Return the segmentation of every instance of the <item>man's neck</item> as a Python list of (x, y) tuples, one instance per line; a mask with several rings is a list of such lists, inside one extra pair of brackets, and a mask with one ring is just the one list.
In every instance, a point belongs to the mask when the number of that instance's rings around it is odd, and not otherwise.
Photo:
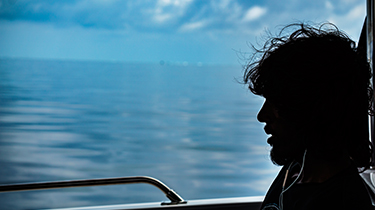
[[(346, 169), (350, 166), (351, 162), (350, 158), (347, 156), (343, 156), (340, 158), (336, 158), (332, 160), (323, 159), (315, 157), (314, 156), (313, 154), (307, 154), (304, 166), (304, 168), (302, 172), (300, 180), (298, 182), (299, 184), (306, 183), (322, 183)], [(295, 173), (299, 173), (294, 171), (293, 171)]]

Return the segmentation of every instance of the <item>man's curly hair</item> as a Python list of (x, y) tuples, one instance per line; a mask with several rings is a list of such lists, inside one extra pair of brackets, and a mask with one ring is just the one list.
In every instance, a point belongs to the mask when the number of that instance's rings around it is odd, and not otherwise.
[[(370, 84), (371, 72), (366, 57), (356, 46), (354, 41), (332, 24), (328, 23), (315, 27), (301, 23), (286, 26), (277, 36), (269, 38), (261, 49), (257, 49), (249, 63), (246, 67), (243, 79), (253, 93), (264, 97), (275, 104), (281, 115), (303, 128), (306, 148), (317, 149), (334, 155), (343, 149), (347, 151), (358, 167), (368, 168), (372, 159), (372, 147), (369, 140), (368, 131), (368, 114), (372, 113), (372, 104), (373, 92)], [(295, 30), (289, 35), (283, 35), (290, 30)], [(331, 141), (326, 141), (327, 137)]]

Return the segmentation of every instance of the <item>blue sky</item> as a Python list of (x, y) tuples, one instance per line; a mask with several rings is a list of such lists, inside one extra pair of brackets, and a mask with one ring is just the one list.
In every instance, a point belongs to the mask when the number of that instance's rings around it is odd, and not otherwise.
[(162, 61), (173, 64), (236, 64), (241, 63), (236, 51), (250, 52), (249, 43), (261, 42), (266, 29), (272, 32), (276, 32), (283, 26), (297, 21), (332, 22), (345, 31), (355, 40), (357, 40), (365, 17), (365, 0), (281, 0), (180, 0), (30, 0), (0, 0), (0, 57), (25, 58), (90, 60), (136, 62), (158, 62)]

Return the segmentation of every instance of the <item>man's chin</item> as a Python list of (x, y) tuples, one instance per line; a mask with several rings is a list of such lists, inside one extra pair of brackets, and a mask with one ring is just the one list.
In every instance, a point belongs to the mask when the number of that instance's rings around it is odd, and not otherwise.
[(272, 162), (277, 165), (282, 166), (283, 166), (289, 163), (295, 159), (296, 159), (298, 155), (297, 154), (297, 148), (285, 147), (278, 145), (273, 145), (271, 150), (270, 153), (270, 157)]
[(282, 166), (286, 165), (289, 161), (289, 158), (284, 156), (285, 155), (279, 154), (279, 152), (278, 151), (273, 148), (272, 148), (270, 152), (270, 157), (272, 162), (276, 165)]
[(270, 157), (272, 162), (277, 165), (282, 166), (283, 166), (291, 162), (292, 161), (297, 161), (303, 156), (304, 148), (302, 147), (292, 147), (290, 144), (289, 146), (273, 145), (271, 150), (270, 153)]

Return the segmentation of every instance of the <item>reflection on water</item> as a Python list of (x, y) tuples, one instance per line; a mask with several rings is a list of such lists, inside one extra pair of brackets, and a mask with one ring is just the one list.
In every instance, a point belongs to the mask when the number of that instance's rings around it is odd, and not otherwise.
[[(256, 122), (256, 114), (263, 101), (249, 93), (246, 88), (235, 81), (242, 73), (240, 67), (220, 66), (203, 67), (193, 66), (163, 66), (159, 65), (61, 61), (15, 60), (2, 59), (0, 63), (0, 157), (1, 164), (0, 179), (2, 184), (13, 183), (144, 175), (152, 176), (160, 179), (175, 190), (185, 199), (195, 199), (263, 195), (278, 169), (271, 164), (268, 158), (268, 149), (262, 129), (263, 125)], [(161, 192), (150, 185), (136, 185), (95, 187), (0, 194), (0, 203), (8, 209), (23, 209), (80, 206), (159, 201), (167, 200)]]

